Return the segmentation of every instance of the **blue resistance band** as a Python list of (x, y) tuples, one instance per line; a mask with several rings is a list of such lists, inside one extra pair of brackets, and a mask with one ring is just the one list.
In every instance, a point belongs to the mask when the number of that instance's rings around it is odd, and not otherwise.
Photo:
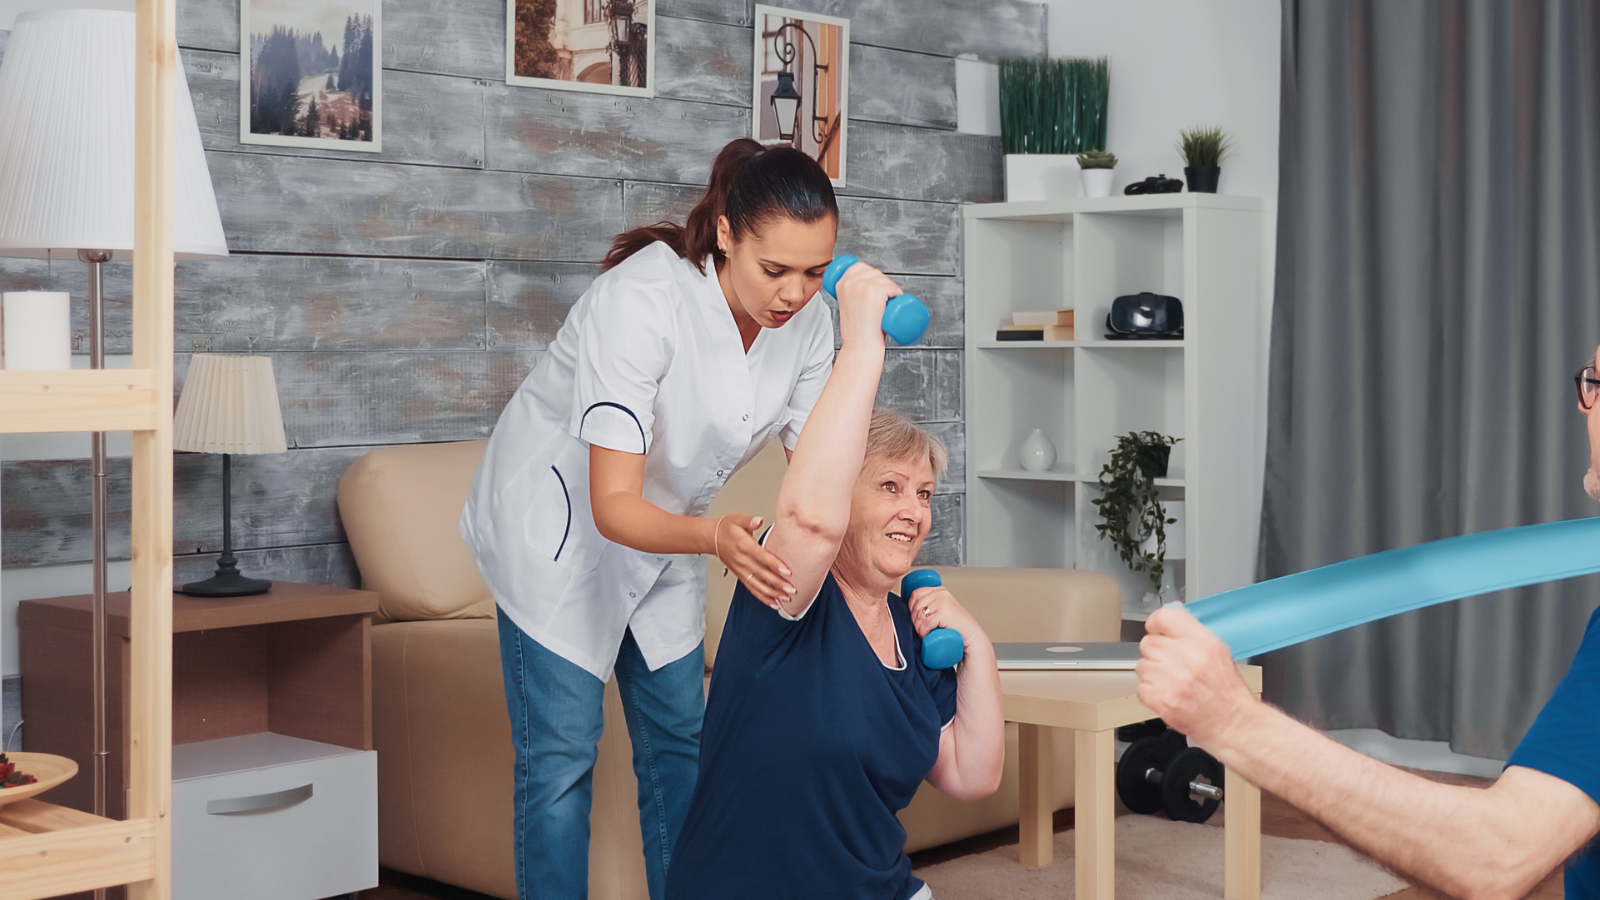
[(1361, 557), (1231, 590), (1191, 602), (1185, 607), (1228, 646), (1234, 658), (1240, 660), (1397, 614), (1466, 597), (1600, 572), (1600, 516), (1517, 527), (1449, 538)]

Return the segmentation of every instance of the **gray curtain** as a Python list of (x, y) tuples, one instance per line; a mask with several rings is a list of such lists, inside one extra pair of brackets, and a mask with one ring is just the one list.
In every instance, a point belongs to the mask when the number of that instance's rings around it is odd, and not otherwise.
[[(1600, 3), (1490, 0), (1284, 0), (1280, 216), (1269, 390), (1269, 425), (1259, 575), (1264, 579), (1383, 550), (1466, 533), (1600, 513), (1580, 485), (1590, 457), (1571, 377), (1600, 341)], [(1397, 737), (1449, 742), (1458, 753), (1506, 757), (1571, 663), (1588, 614), (1600, 600), (1600, 579), (1586, 578), (1465, 600), (1377, 622), (1266, 656), (1267, 697), (1321, 728), (1379, 728)]]

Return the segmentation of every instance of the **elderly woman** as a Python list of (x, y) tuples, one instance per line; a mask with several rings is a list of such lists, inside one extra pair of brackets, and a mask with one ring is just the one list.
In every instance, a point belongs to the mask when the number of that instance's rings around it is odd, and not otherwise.
[[(956, 798), (972, 799), (992, 794), (1000, 781), (1004, 750), (999, 679), (992, 644), (966, 609), (944, 587), (924, 588), (905, 598), (892, 593), (915, 559), (930, 526), (930, 499), (947, 457), (942, 443), (897, 413), (872, 411), (886, 348), (879, 324), (886, 299), (901, 292), (887, 276), (859, 263), (839, 282), (841, 349), (790, 460), (766, 546), (789, 566), (794, 593), (766, 606), (741, 582), (735, 593), (715, 665), (705, 719), (697, 787), (668, 871), (668, 900), (741, 898), (861, 898), (865, 900), (924, 900), (932, 892), (912, 874), (896, 812), (908, 805), (923, 779)], [(958, 629), (965, 641), (965, 660), (954, 670), (930, 670), (921, 663), (921, 637), (940, 626)]]

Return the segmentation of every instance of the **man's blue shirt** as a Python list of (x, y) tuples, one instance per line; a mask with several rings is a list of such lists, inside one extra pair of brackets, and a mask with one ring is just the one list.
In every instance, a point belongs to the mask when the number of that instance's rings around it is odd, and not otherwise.
[[(1520, 766), (1543, 772), (1574, 785), (1600, 805), (1600, 609), (1590, 616), (1585, 635), (1570, 669), (1507, 762), (1507, 766)], [(1600, 900), (1600, 843), (1591, 843), (1570, 860), (1564, 874), (1566, 900)]]

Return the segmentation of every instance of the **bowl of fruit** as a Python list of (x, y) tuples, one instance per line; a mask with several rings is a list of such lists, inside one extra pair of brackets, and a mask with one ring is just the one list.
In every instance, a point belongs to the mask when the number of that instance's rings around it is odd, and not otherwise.
[(42, 753), (15, 752), (7, 754), (0, 752), (0, 806), (37, 795), (64, 782), (77, 773), (78, 767), (77, 763), (66, 757)]

